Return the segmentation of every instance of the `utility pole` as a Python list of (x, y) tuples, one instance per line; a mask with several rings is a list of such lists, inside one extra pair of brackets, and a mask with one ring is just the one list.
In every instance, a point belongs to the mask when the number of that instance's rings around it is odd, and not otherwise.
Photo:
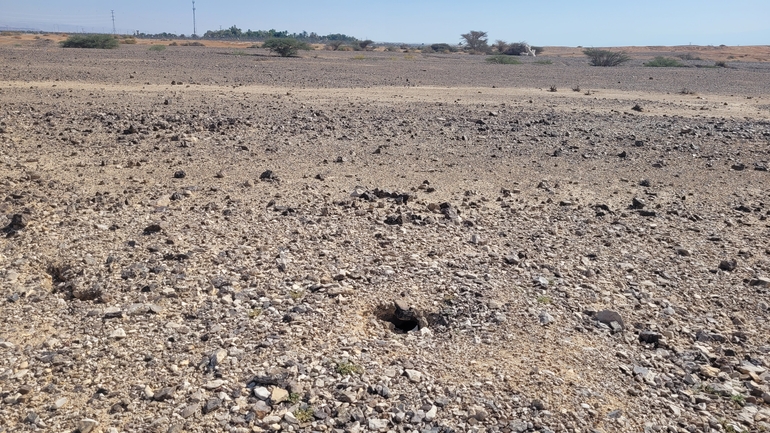
[(195, 2), (194, 0), (192, 1), (193, 9), (193, 15), (194, 29), (193, 36), (196, 36), (197, 34), (196, 20), (195, 13), (196, 9), (195, 8)]
[(113, 29), (113, 34), (117, 34), (116, 33), (115, 23), (114, 10), (111, 10), (112, 19)]

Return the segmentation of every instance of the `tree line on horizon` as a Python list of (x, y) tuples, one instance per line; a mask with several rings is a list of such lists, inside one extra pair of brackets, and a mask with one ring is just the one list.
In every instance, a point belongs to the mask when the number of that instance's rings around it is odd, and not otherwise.
[[(261, 41), (276, 38), (281, 38), (294, 39), (305, 42), (314, 43), (323, 43), (332, 41), (349, 42), (356, 42), (359, 40), (355, 37), (339, 33), (324, 35), (320, 35), (314, 32), (289, 33), (288, 31), (278, 31), (274, 29), (266, 30), (253, 30), (249, 29), (245, 31), (234, 25), (229, 28), (217, 30), (208, 30), (200, 37), (196, 35), (188, 36), (191, 38), (196, 38), (214, 40), (246, 40)], [(149, 34), (136, 32), (135, 36), (140, 38), (161, 39), (189, 38), (185, 34), (178, 35), (166, 32), (155, 34)]]

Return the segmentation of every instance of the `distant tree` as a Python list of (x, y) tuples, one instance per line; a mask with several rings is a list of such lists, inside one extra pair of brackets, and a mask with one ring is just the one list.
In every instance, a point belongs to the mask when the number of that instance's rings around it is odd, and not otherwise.
[(373, 44), (373, 41), (371, 40), (363, 40), (365, 41), (360, 41), (358, 44), (361, 49), (366, 50), (369, 45)]
[(295, 56), (299, 50), (309, 50), (312, 48), (307, 43), (299, 41), (293, 38), (272, 38), (267, 40), (263, 43), (262, 47), (278, 54), (283, 57)]
[(462, 33), (461, 38), (465, 40), (468, 50), (475, 52), (485, 52), (489, 51), (488, 41), (487, 36), (487, 32), (479, 31), (470, 31), (469, 33), (463, 34)]
[(505, 52), (508, 48), (508, 44), (506, 41), (500, 40), (496, 40), (493, 46), (498, 53), (505, 53)]
[(599, 66), (608, 67), (617, 66), (630, 60), (629, 56), (623, 52), (618, 52), (614, 51), (591, 48), (590, 49), (586, 49), (582, 52), (590, 59), (590, 64), (594, 66)]

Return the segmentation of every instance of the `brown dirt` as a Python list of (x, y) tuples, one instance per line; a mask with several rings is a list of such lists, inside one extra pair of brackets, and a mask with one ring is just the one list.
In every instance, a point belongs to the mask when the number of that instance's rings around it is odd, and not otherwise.
[[(0, 45), (0, 227), (5, 235), (0, 242), (0, 425), (16, 429), (73, 430), (82, 417), (99, 420), (102, 431), (206, 431), (366, 429), (382, 417), (393, 430), (509, 431), (531, 422), (530, 431), (711, 431), (768, 428), (767, 371), (749, 376), (742, 361), (762, 369), (770, 363), (769, 295), (762, 279), (770, 276), (768, 181), (770, 118), (765, 64), (740, 61), (728, 68), (652, 69), (640, 64), (651, 50), (634, 52), (635, 61), (620, 68), (593, 68), (575, 50), (554, 51), (551, 64), (489, 65), (482, 56), (317, 52), (284, 60), (257, 49), (235, 56), (229, 46), (174, 47), (155, 53), (140, 44), (107, 51), (67, 50), (31, 41)], [(256, 416), (255, 377), (289, 377), (270, 386), (291, 389), (300, 405), (271, 401), (270, 417)], [(429, 326), (406, 334), (396, 332), (375, 313), (397, 300), (407, 303)], [(594, 318), (603, 308), (619, 312), (626, 326), (615, 333)], [(308, 406), (324, 413), (301, 427), (285, 414)], [(193, 405), (219, 399), (223, 407), (206, 414)], [(350, 376), (337, 371), (342, 360), (363, 368)], [(166, 401), (147, 393), (169, 386), (176, 389)], [(63, 395), (69, 404), (55, 412), (49, 405)], [(425, 421), (418, 414), (438, 407), (437, 419)], [(210, 361), (218, 349), (228, 353), (219, 365)], [(67, 265), (68, 271), (50, 275), (53, 263)], [(94, 299), (76, 299), (85, 289), (100, 294)], [(657, 344), (644, 342), (645, 330), (660, 338)], [(43, 425), (27, 422), (30, 411), (40, 416)], [(423, 378), (410, 380), (408, 370), (418, 370)], [(191, 418), (180, 416), (192, 404)]]

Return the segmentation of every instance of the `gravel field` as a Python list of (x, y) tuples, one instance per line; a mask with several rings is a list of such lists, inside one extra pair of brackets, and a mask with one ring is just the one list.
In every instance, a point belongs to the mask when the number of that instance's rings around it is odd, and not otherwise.
[(714, 62), (690, 61), (690, 68), (646, 68), (641, 57), (618, 68), (591, 67), (583, 57), (522, 58), (522, 65), (487, 64), (481, 56), (407, 53), (314, 51), (284, 60), (259, 49), (172, 47), (156, 53), (139, 44), (109, 51), (0, 45), (0, 414), (0, 431), (159, 432), (502, 432), (770, 432), (770, 94), (770, 63), (731, 62), (728, 68), (704, 68)]

